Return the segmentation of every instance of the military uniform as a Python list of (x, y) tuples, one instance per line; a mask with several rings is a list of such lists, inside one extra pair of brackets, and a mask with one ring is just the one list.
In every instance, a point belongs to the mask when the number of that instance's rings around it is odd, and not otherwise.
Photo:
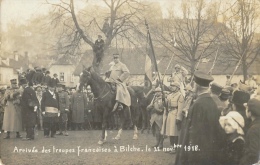
[[(3, 128), (1, 128), (5, 131), (7, 131), (7, 135), (6, 137), (7, 139), (10, 138), (10, 132), (17, 132), (17, 137), (21, 137), (20, 136), (19, 132), (23, 130), (22, 127), (22, 118), (21, 101), (20, 102), (21, 95), (23, 91), (22, 89), (14, 88), (9, 88), (11, 89), (7, 89), (4, 96), (6, 103), (4, 114), (3, 123)], [(16, 79), (11, 80), (12, 85), (13, 84), (17, 84)]]
[[(60, 113), (59, 120), (59, 124), (60, 134), (62, 134), (62, 131), (65, 131), (65, 135), (68, 135), (67, 132), (68, 112), (69, 114), (69, 98), (68, 93), (63, 90), (58, 92), (59, 109)], [(59, 83), (58, 86), (60, 85)]]
[[(151, 116), (150, 123), (153, 133), (156, 137), (156, 141), (157, 141), (155, 146), (153, 147), (157, 147), (162, 148), (163, 146), (163, 135), (161, 135), (160, 131), (162, 130), (163, 120), (163, 114), (164, 108), (162, 100), (162, 96), (155, 96), (154, 101), (153, 99), (150, 105), (148, 105), (147, 110), (150, 111), (151, 111)], [(160, 92), (160, 89), (155, 89), (155, 91)]]
[[(214, 80), (211, 76), (201, 72), (195, 72), (194, 76), (194, 80), (200, 91), (199, 91), (197, 99), (189, 109), (187, 122), (184, 129), (185, 133), (184, 138), (180, 139), (181, 149), (178, 151), (175, 163), (177, 165), (183, 165), (188, 164), (193, 165), (211, 165), (219, 163), (219, 156), (223, 141), (224, 132), (219, 123), (220, 112), (218, 109), (216, 104), (208, 92), (205, 92), (209, 86), (209, 83)], [(185, 151), (185, 147), (189, 147), (187, 146), (192, 146), (196, 147), (197, 146), (199, 150), (195, 152), (190, 151), (190, 152)]]

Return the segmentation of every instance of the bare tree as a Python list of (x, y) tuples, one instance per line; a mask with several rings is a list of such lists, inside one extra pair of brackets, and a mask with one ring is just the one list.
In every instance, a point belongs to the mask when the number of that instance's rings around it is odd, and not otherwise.
[(224, 44), (223, 45), (225, 49), (226, 54), (229, 55), (229, 59), (235, 59), (237, 63), (241, 66), (244, 78), (244, 82), (247, 78), (249, 68), (257, 58), (260, 52), (260, 44), (259, 40), (255, 39), (255, 35), (256, 29), (260, 27), (257, 23), (259, 20), (259, 3), (255, 0), (238, 0), (230, 9), (230, 11), (226, 13), (224, 22), (228, 28), (223, 29)]
[[(85, 43), (92, 48), (94, 57), (92, 64), (97, 71), (100, 72), (100, 63), (98, 60), (99, 58), (102, 60), (104, 56), (98, 57), (98, 55), (95, 51), (95, 43), (93, 37), (93, 32), (95, 35), (103, 33), (103, 36), (105, 36), (104, 45), (104, 50), (107, 50), (110, 45), (117, 35), (125, 36), (126, 32), (134, 26), (134, 17), (139, 13), (141, 13), (143, 6), (139, 1), (135, 0), (105, 0), (101, 1), (105, 7), (103, 7), (104, 11), (95, 17), (95, 12), (91, 14), (83, 11), (76, 13), (75, 8), (74, 0), (70, 0), (68, 3), (62, 0), (58, 3), (52, 3), (46, 0), (47, 3), (53, 5), (56, 13), (58, 13), (56, 18), (60, 21), (62, 17), (65, 25), (66, 20), (73, 21), (73, 26), (68, 25), (72, 32), (74, 29), (74, 37), (72, 40), (72, 45), (79, 46), (81, 39)], [(103, 20), (107, 20), (104, 23)], [(85, 22), (88, 20), (88, 23)]]
[(217, 48), (214, 44), (217, 40), (219, 36), (220, 32), (218, 29), (219, 24), (216, 23), (215, 14), (213, 18), (209, 17), (209, 14), (207, 13), (209, 4), (207, 4), (202, 0), (197, 0), (193, 2), (187, 2), (183, 1), (181, 8), (183, 12), (181, 17), (176, 16), (162, 23), (159, 31), (157, 33), (157, 40), (167, 49), (176, 55), (183, 63), (183, 64), (188, 66), (192, 75), (195, 70), (197, 64), (202, 58), (206, 58), (210, 56), (215, 52)]

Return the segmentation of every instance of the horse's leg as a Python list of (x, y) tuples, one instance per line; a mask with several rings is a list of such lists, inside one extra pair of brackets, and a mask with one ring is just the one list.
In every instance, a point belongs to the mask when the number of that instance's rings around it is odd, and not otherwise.
[(142, 114), (142, 128), (141, 132), (142, 134), (144, 130), (147, 129), (147, 111), (145, 107), (144, 106), (140, 106), (140, 107)]
[(125, 113), (124, 115), (125, 107), (123, 110), (119, 111), (118, 110), (118, 115), (120, 118), (120, 126), (118, 132), (118, 133), (115, 138), (117, 140), (118, 140), (122, 137), (121, 136), (125, 122), (126, 121), (125, 118)]
[(107, 133), (106, 134), (107, 125), (107, 121), (108, 113), (106, 109), (105, 112), (103, 114), (102, 128), (102, 132), (101, 137), (98, 143), (99, 144), (101, 145), (102, 144), (105, 142)]
[(138, 108), (138, 106), (131, 106), (131, 107), (133, 114), (132, 115), (133, 119), (132, 117), (134, 128), (134, 133), (133, 138), (134, 140), (138, 139), (138, 133), (137, 124), (140, 116), (140, 112)]

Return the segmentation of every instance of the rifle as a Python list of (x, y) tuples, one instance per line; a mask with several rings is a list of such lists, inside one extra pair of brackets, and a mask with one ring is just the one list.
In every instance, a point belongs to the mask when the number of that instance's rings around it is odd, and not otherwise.
[(215, 58), (213, 62), (213, 64), (211, 68), (208, 73), (208, 74), (212, 75), (212, 72), (214, 68), (218, 54), (218, 52), (219, 48), (218, 48), (216, 53)]

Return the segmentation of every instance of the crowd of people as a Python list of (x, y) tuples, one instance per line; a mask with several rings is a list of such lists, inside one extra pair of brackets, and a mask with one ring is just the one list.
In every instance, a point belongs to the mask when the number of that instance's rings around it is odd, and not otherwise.
[(11, 135), (11, 132), (16, 132), (16, 138), (22, 138), (20, 132), (26, 130), (27, 134), (23, 140), (32, 140), (35, 138), (35, 134), (40, 130), (44, 131), (44, 137), (55, 137), (55, 135), (63, 135), (68, 136), (68, 130), (101, 129), (101, 119), (100, 114), (95, 111), (94, 104), (94, 97), (89, 88), (83, 91), (75, 88), (77, 87), (69, 88), (60, 83), (56, 73), (50, 78), (50, 72), (44, 69), (35, 68), (36, 72), (29, 69), (27, 73), (21, 73), (17, 79), (11, 79), (10, 84), (7, 88), (3, 87), (0, 90), (0, 123), (1, 130), (6, 132), (6, 135), (4, 139), (10, 139)]
[[(193, 79), (187, 80), (187, 75), (188, 71), (183, 67), (179, 65), (175, 65), (175, 70), (168, 80), (170, 84), (167, 91), (161, 89), (160, 86), (152, 89), (153, 98), (147, 107), (147, 111), (150, 115), (150, 125), (156, 138), (156, 143), (153, 147), (163, 149), (163, 144), (166, 136), (170, 141), (171, 149), (167, 151), (171, 154), (176, 154), (175, 164), (194, 164), (198, 165), (219, 164), (229, 165), (234, 164), (247, 165), (259, 162), (260, 148), (260, 91), (257, 84), (251, 75), (245, 83), (231, 83), (230, 76), (227, 76), (226, 86), (222, 86), (214, 82), (213, 76), (197, 71), (195, 71)], [(6, 133), (5, 139), (11, 139), (11, 132), (16, 132), (16, 138), (22, 138), (20, 132), (26, 130), (26, 136), (23, 140), (33, 140), (35, 137), (35, 130), (43, 130), (44, 136), (53, 138), (57, 135), (63, 135), (68, 136), (68, 130), (101, 129), (102, 118), (95, 107), (94, 97), (89, 88), (83, 91), (75, 88), (68, 88), (59, 82), (56, 74), (51, 77), (50, 72), (43, 68), (35, 68), (19, 75), (18, 80), (14, 79), (10, 80), (11, 86), (6, 89), (0, 88), (1, 118), (1, 127)], [(109, 74), (113, 81), (122, 82), (129, 76), (129, 71), (124, 64), (119, 61), (119, 54), (114, 54), (114, 64)], [(119, 123), (116, 109), (120, 108), (121, 104), (128, 105), (118, 99), (113, 109), (108, 129), (118, 129)], [(117, 73), (121, 67), (120, 74)], [(117, 85), (119, 89), (120, 82)]]
[(260, 155), (260, 91), (256, 82), (251, 75), (246, 82), (230, 83), (230, 76), (227, 74), (227, 79), (226, 86), (222, 86), (214, 82), (214, 78), (210, 75), (197, 71), (194, 73), (193, 82), (187, 81), (185, 76), (186, 70), (182, 70), (181, 65), (175, 65), (175, 71), (168, 80), (170, 82), (169, 91), (162, 91), (161, 87), (154, 88), (154, 97), (147, 110), (151, 112), (151, 127), (156, 138), (156, 143), (154, 147), (162, 149), (165, 136), (169, 138), (172, 149), (165, 151), (172, 154), (176, 154), (175, 165), (207, 165), (211, 164), (232, 165), (250, 165), (255, 163), (259, 163)]

